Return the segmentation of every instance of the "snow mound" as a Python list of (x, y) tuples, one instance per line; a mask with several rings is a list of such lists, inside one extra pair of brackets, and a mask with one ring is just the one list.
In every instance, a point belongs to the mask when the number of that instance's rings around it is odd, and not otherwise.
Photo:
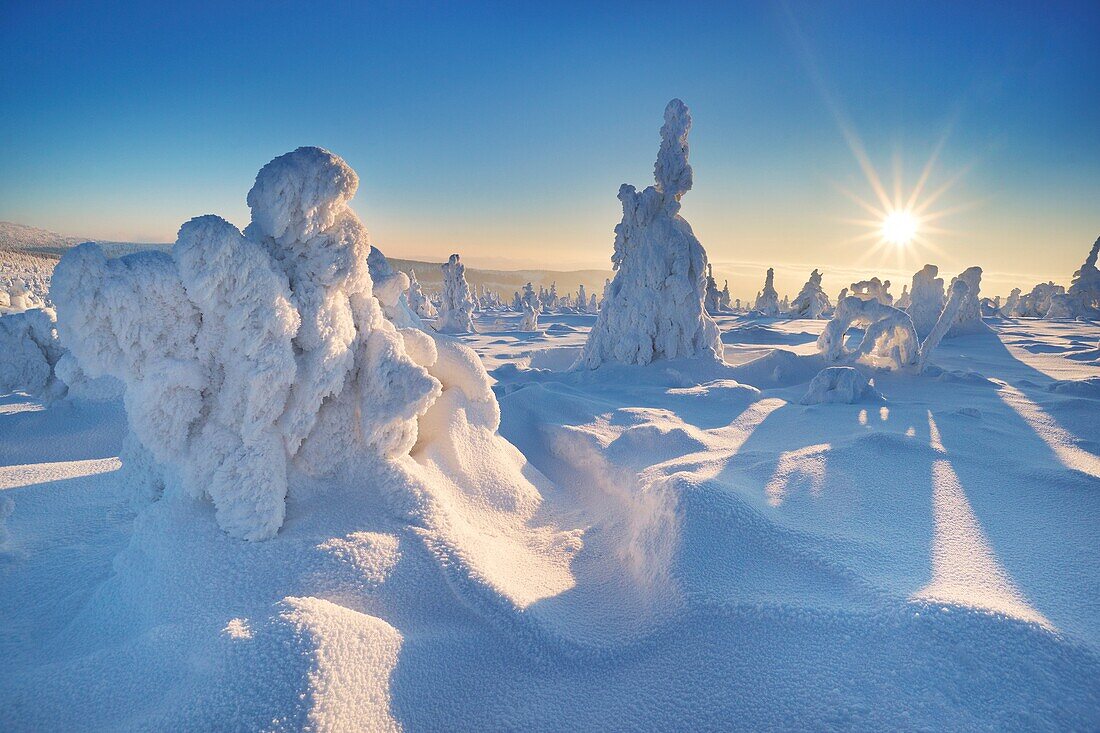
[(838, 403), (851, 404), (862, 402), (882, 402), (883, 397), (874, 386), (873, 380), (870, 380), (853, 367), (828, 367), (817, 374), (811, 381), (807, 392), (800, 401), (802, 405)]
[(19, 391), (34, 395), (50, 395), (63, 394), (66, 387), (55, 378), (54, 368), (63, 354), (58, 341), (53, 313), (47, 309), (29, 309), (0, 316), (0, 385), (0, 394)]
[(679, 215), (681, 197), (692, 188), (692, 169), (688, 161), (688, 136), (692, 122), (688, 108), (677, 98), (667, 105), (659, 150), (654, 170), (656, 183), (639, 193), (634, 187), (623, 183), (617, 195), (623, 206), (623, 218), (617, 227), (612, 261), (616, 277), (606, 289), (597, 320), (590, 333), (577, 367), (594, 369), (606, 363), (647, 364), (656, 360), (688, 357), (720, 360), (722, 351), (718, 327), (704, 309), (707, 255), (688, 223)]

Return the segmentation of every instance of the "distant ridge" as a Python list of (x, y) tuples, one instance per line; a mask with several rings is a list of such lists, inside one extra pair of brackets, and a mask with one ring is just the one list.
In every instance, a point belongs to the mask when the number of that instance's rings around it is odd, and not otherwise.
[(72, 247), (87, 241), (97, 242), (112, 256), (118, 256), (139, 250), (168, 248), (171, 244), (161, 243), (143, 243), (102, 240), (94, 238), (63, 235), (52, 231), (12, 222), (0, 221), (0, 249), (56, 258)]

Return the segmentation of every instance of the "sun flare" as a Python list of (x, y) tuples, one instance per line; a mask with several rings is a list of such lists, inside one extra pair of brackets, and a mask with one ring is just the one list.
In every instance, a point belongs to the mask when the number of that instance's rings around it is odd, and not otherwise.
[(918, 222), (911, 212), (904, 210), (896, 210), (889, 213), (882, 222), (881, 233), (884, 240), (899, 247), (908, 245), (913, 239), (917, 232)]

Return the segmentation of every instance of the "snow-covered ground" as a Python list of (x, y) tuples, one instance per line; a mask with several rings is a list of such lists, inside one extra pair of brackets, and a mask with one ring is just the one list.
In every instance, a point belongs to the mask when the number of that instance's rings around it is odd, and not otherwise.
[[(1097, 730), (1100, 714), (1100, 328), (1088, 322), (992, 320), (992, 332), (945, 340), (924, 375), (865, 371), (885, 400), (801, 406), (810, 381), (824, 366), (815, 343), (826, 321), (719, 316), (725, 362), (675, 360), (569, 372), (597, 316), (541, 314), (538, 332), (518, 332), (522, 313), (477, 313), (474, 334), (459, 337), (482, 357), (501, 407), (500, 433), (521, 451), (498, 459), (499, 445), (478, 441), (411, 455), (442, 488), (427, 499), (444, 522), (413, 522), (395, 506), (388, 484), (350, 486), (320, 481), (287, 495), (286, 520), (275, 539), (249, 544), (220, 531), (210, 502), (162, 499), (135, 515), (117, 460), (127, 428), (121, 402), (57, 401), (48, 406), (15, 394), (0, 403), (0, 730), (188, 729), (629, 730)], [(480, 477), (483, 494), (467, 495), (447, 482), (463, 472)], [(501, 488), (525, 480), (542, 498), (528, 503)]]

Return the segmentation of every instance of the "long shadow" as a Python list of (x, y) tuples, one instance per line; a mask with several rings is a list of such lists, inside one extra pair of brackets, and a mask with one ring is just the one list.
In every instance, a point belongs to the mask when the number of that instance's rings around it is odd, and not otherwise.
[[(1095, 646), (1100, 644), (1100, 481), (1096, 477), (1069, 467), (1018, 411), (1000, 398), (1001, 385), (980, 379), (956, 386), (956, 409), (938, 411), (935, 416), (945, 449), (969, 501), (1001, 564), (1034, 606), (1059, 629), (1083, 637)], [(1058, 381), (1016, 359), (995, 334), (967, 337), (970, 344), (981, 349), (981, 373), (1010, 384), (1059, 423), (1074, 425), (1073, 438), (1100, 425), (1100, 402), (1054, 394), (1044, 388)], [(1092, 414), (1092, 420), (1070, 420), (1080, 410)], [(969, 345), (961, 342), (953, 347), (964, 351)], [(1082, 445), (1096, 445), (1091, 435)]]

